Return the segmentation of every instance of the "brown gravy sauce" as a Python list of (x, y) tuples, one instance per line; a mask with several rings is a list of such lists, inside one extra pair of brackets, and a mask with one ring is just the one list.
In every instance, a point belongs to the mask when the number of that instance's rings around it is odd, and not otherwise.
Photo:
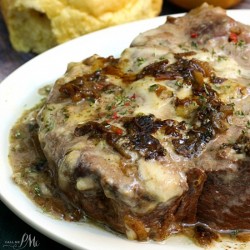
[(27, 194), (29, 198), (37, 204), (44, 212), (48, 213), (57, 218), (60, 218), (69, 221), (79, 221), (83, 216), (82, 212), (77, 208), (68, 204), (61, 198), (61, 194), (54, 185), (51, 171), (49, 170), (46, 159), (39, 145), (37, 132), (38, 128), (36, 121), (36, 116), (42, 106), (43, 102), (42, 102), (33, 108), (24, 112), (22, 116), (18, 120), (11, 130), (10, 137), (10, 143), (9, 158), (13, 171), (13, 179), (17, 185), (19, 185), (23, 191)]

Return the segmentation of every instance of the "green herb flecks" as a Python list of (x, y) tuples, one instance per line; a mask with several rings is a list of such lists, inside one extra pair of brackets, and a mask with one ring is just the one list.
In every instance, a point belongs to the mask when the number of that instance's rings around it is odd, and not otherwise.
[(198, 48), (198, 44), (196, 42), (192, 41), (191, 44), (191, 46), (197, 49)]
[(159, 85), (158, 84), (154, 84), (149, 87), (149, 92), (155, 92), (159, 87)]
[(142, 57), (138, 57), (136, 60), (137, 66), (139, 67), (143, 64), (145, 63), (146, 59)]
[(245, 115), (245, 113), (241, 110), (237, 110), (236, 112), (235, 110), (235, 115), (240, 117), (244, 117)]
[(247, 43), (243, 40), (239, 40), (239, 42), (238, 40), (236, 44), (235, 42), (235, 46), (238, 48), (243, 48), (246, 44)]
[(218, 56), (217, 61), (218, 59), (218, 62), (224, 61), (229, 59), (225, 56)]
[(37, 184), (35, 184), (34, 187), (34, 191), (35, 195), (40, 196), (41, 196), (41, 190), (39, 185)]
[(246, 128), (249, 129), (250, 129), (250, 121), (247, 121)]
[(178, 80), (175, 82), (175, 86), (182, 87), (183, 87), (183, 82)]

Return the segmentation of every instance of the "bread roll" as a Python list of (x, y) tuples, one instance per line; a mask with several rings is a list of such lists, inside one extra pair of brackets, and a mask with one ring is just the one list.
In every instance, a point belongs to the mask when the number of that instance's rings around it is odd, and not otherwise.
[(0, 0), (1, 10), (8, 29), (12, 46), (18, 51), (26, 52), (31, 51), (40, 53), (56, 45), (81, 35), (107, 27), (135, 20), (153, 17), (160, 13), (162, 4), (162, 0), (109, 0), (105, 1), (101, 0)]

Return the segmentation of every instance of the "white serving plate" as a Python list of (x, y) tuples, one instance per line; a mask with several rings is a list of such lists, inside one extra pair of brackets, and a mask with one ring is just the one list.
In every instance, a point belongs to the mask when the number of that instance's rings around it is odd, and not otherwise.
[[(140, 248), (144, 250), (174, 250), (181, 249), (190, 250), (203, 249), (193, 244), (191, 240), (182, 236), (174, 236), (161, 243), (150, 242), (144, 243), (129, 240), (89, 224), (85, 223), (76, 223), (57, 220), (45, 214), (36, 206), (32, 203), (12, 180), (11, 176), (12, 172), (8, 159), (9, 141), (9, 133), (11, 128), (17, 119), (25, 109), (31, 107), (39, 101), (41, 97), (37, 94), (37, 90), (43, 86), (53, 82), (65, 72), (68, 63), (74, 61), (79, 61), (94, 54), (98, 54), (105, 57), (111, 55), (118, 57), (121, 53), (139, 33), (158, 26), (165, 22), (166, 17), (157, 17), (157, 18), (135, 22), (110, 28), (89, 34), (56, 47), (34, 58), (19, 68), (4, 80), (0, 85), (0, 115), (1, 119), (0, 126), (0, 198), (14, 213), (27, 223), (50, 238), (72, 249), (101, 250), (135, 250)], [(239, 243), (231, 241), (223, 241), (208, 249), (238, 249), (245, 250), (250, 249), (250, 242), (246, 243)], [(237, 20), (250, 25), (250, 10), (229, 10), (228, 14)]]

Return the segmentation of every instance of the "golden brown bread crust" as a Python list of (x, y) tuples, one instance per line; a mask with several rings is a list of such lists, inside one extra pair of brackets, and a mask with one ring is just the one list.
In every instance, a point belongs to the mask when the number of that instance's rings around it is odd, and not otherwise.
[(107, 27), (135, 20), (153, 17), (160, 13), (162, 4), (162, 0), (112, 0), (108, 1), (94, 0), (90, 1), (86, 0), (73, 0), (69, 3), (62, 0), (0, 0), (1, 9), (9, 32), (11, 43), (16, 50), (25, 52), (32, 51), (40, 53), (56, 45), (81, 35)]

